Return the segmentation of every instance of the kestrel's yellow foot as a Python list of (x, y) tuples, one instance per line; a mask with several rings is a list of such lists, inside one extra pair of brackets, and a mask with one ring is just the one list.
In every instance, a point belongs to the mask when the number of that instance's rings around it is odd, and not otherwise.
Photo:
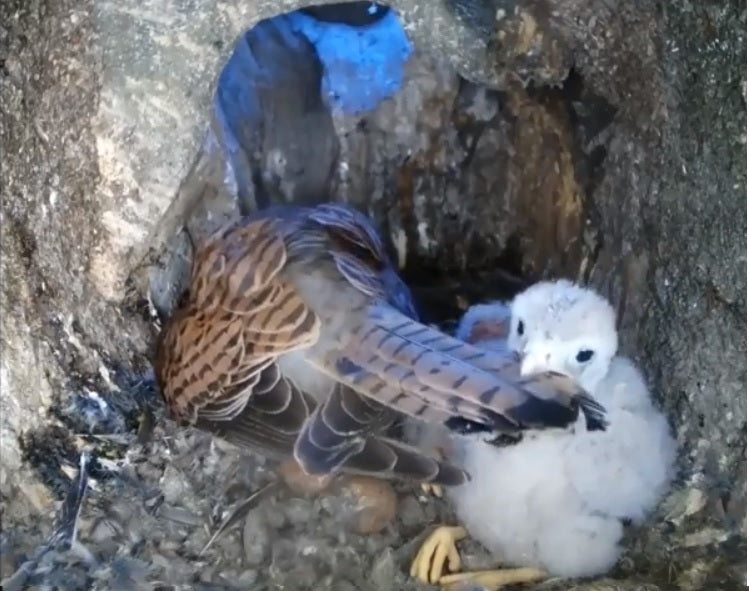
[(456, 572), (460, 567), (461, 562), (456, 543), (467, 536), (467, 531), (461, 526), (438, 526), (427, 538), (421, 546), (410, 567), (410, 575), (424, 582), (435, 584), (439, 582), (447, 561), (447, 571)]
[[(440, 526), (429, 535), (420, 548), (410, 567), (410, 575), (426, 583), (437, 584), (449, 591), (458, 585), (470, 582), (482, 585), (490, 591), (496, 591), (507, 585), (534, 582), (546, 578), (547, 574), (539, 569), (525, 568), (503, 569), (456, 573), (462, 563), (455, 543), (467, 537), (467, 531), (462, 526)], [(446, 561), (448, 571), (455, 574), (443, 575)]]
[(503, 569), (468, 572), (454, 574), (450, 574), (440, 577), (438, 582), (441, 587), (447, 591), (467, 582), (474, 583), (483, 586), (489, 591), (496, 591), (507, 585), (536, 582), (547, 577), (546, 573), (538, 569), (532, 568), (513, 568), (509, 569)]
[(432, 495), (438, 498), (443, 498), (443, 486), (436, 484), (424, 483), (421, 484), (421, 488), (424, 493), (428, 495)]

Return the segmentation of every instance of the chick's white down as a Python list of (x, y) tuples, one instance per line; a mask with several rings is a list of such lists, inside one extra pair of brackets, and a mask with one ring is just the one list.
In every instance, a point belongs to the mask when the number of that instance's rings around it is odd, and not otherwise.
[[(535, 566), (555, 576), (569, 577), (590, 576), (607, 572), (619, 558), (624, 518), (641, 523), (663, 495), (671, 478), (677, 448), (666, 419), (654, 406), (640, 371), (627, 359), (616, 356), (617, 340), (614, 311), (607, 301), (594, 292), (565, 281), (538, 283), (516, 297), (509, 307), (501, 303), (477, 306), (469, 310), (458, 328), (457, 336), (489, 349), (507, 347), (523, 356), (523, 373), (551, 369), (568, 374), (579, 381), (607, 410), (608, 430), (587, 432), (582, 418), (571, 431), (547, 431), (528, 434), (518, 444), (506, 447), (491, 446), (480, 438), (453, 435), (434, 427), (413, 427), (412, 433), (424, 447), (437, 448), (472, 474), (470, 483), (447, 490), (461, 524), (505, 566)], [(496, 326), (502, 320), (511, 332), (506, 341), (476, 325)]]

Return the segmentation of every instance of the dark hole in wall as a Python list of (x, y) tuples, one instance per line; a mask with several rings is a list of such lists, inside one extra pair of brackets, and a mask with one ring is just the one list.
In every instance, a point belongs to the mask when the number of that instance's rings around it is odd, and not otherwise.
[[(542, 273), (529, 271), (524, 263), (526, 257), (521, 232), (514, 232), (507, 237), (501, 249), (494, 251), (487, 249), (485, 242), (478, 241), (465, 245), (472, 259), (484, 262), (479, 266), (465, 270), (449, 269), (431, 260), (414, 260), (404, 271), (428, 316), (436, 318), (455, 317), (461, 313), (462, 305), (456, 306), (457, 301), (470, 302), (481, 300), (510, 298), (540, 277)], [(569, 145), (573, 161), (575, 177), (580, 184), (585, 220), (596, 235), (588, 253), (594, 260), (604, 243), (599, 230), (600, 219), (592, 199), (592, 194), (603, 178), (605, 161), (607, 153), (605, 131), (614, 120), (616, 109), (606, 101), (588, 90), (583, 77), (573, 68), (560, 88), (530, 86), (526, 95), (530, 102), (562, 113), (561, 118), (571, 131), (572, 139)], [(483, 124), (464, 126), (464, 130), (478, 138), (487, 127), (496, 123), (496, 119), (503, 117), (516, 121), (508, 108), (500, 109), (494, 120)], [(506, 92), (490, 91), (496, 95), (501, 106), (512, 100)], [(551, 268), (551, 275), (560, 274), (560, 269)], [(461, 85), (471, 84), (464, 80)], [(459, 110), (459, 99), (455, 108)]]
[(19, 440), (24, 460), (58, 499), (63, 498), (72, 482), (67, 474), (78, 469), (79, 454), (84, 448), (90, 451), (93, 461), (89, 474), (97, 480), (109, 479), (117, 476), (102, 465), (97, 459), (119, 460), (124, 457), (131, 442), (130, 434), (141, 429), (149, 416), (162, 411), (163, 405), (148, 370), (139, 364), (125, 366), (123, 359), (116, 360), (100, 349), (102, 367), (108, 368), (108, 380), (99, 372), (91, 370), (70, 337), (82, 338), (83, 330), (74, 319), (68, 326), (62, 318), (54, 318), (45, 325), (43, 341), (57, 343), (56, 357), (67, 379), (55, 388), (48, 411), (48, 420), (38, 428), (27, 430)]
[(300, 9), (301, 12), (315, 18), (320, 21), (345, 24), (353, 26), (364, 26), (372, 24), (382, 19), (390, 9), (388, 6), (372, 2), (358, 1), (360, 2), (349, 2), (314, 6)]
[(42, 429), (30, 431), (20, 439), (21, 449), (24, 454), (24, 459), (37, 473), (41, 481), (48, 486), (54, 495), (59, 499), (63, 498), (70, 486), (70, 482), (61, 470), (62, 466), (72, 467), (77, 465), (79, 453), (68, 431), (65, 427), (57, 425), (51, 425)]
[[(130, 433), (138, 432), (139, 442), (142, 430), (152, 427), (153, 416), (162, 410), (162, 403), (152, 380), (123, 369), (115, 372), (112, 377), (119, 390), (111, 393), (99, 376), (83, 376), (71, 370), (71, 378), (60, 393), (55, 396), (49, 409), (50, 421), (40, 428), (27, 431), (20, 440), (20, 445), (25, 461), (58, 499), (64, 498), (70, 486), (70, 480), (63, 470), (77, 470), (82, 444), (91, 452), (90, 476), (98, 480), (105, 480), (122, 478), (102, 464), (99, 459), (117, 460), (123, 458), (131, 444)], [(108, 362), (109, 367), (116, 367), (114, 363)]]

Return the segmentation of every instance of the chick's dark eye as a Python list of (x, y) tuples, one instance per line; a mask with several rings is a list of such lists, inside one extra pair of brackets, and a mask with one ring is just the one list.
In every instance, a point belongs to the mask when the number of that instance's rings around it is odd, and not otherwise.
[(522, 320), (520, 320), (517, 327), (517, 334), (521, 336), (524, 334), (524, 324)]
[(577, 363), (584, 363), (591, 360), (594, 354), (593, 350), (583, 349), (585, 350), (580, 350), (576, 356)]

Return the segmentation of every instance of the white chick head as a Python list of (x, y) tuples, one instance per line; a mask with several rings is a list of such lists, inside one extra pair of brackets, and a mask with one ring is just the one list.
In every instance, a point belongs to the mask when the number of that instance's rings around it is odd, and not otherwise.
[(511, 328), (508, 340), (509, 348), (522, 357), (521, 374), (528, 375), (545, 371), (556, 371), (570, 376), (589, 392), (594, 393), (598, 385), (608, 372), (611, 361), (616, 353), (618, 342), (614, 310), (607, 300), (591, 289), (579, 286), (567, 280), (538, 282), (515, 297), (511, 305)]

